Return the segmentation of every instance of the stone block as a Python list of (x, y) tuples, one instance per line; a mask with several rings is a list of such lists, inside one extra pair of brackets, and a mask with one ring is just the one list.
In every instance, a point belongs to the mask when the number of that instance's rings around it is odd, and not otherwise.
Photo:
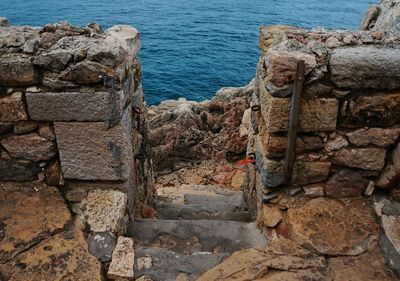
[(392, 126), (400, 123), (400, 91), (394, 91), (396, 92), (381, 93), (377, 93), (370, 95), (359, 93), (353, 97), (348, 101), (344, 103), (340, 111), (341, 113), (341, 126), (352, 128), (379, 126), (384, 127)]
[(116, 246), (116, 237), (110, 233), (108, 232), (101, 232), (99, 233), (94, 233), (90, 234), (88, 240), (88, 244), (89, 252), (102, 262), (107, 262), (111, 261), (112, 255), (112, 253)]
[(120, 45), (126, 52), (132, 56), (136, 54), (140, 51), (141, 46), (140, 45), (140, 33), (134, 27), (127, 25), (116, 25), (106, 30), (106, 34), (107, 36), (105, 40), (108, 43), (112, 45)]
[(114, 234), (117, 234), (123, 232), (125, 228), (125, 221), (124, 217), (127, 204), (127, 196), (124, 192), (113, 190), (103, 190), (97, 189), (89, 191), (86, 201), (85, 209), (82, 215), (82, 220), (86, 221), (91, 231), (96, 232), (103, 232), (108, 231)]
[(384, 168), (385, 162), (386, 150), (381, 148), (343, 148), (336, 152), (333, 158), (333, 162), (336, 164), (345, 166), (353, 168), (357, 168), (365, 170), (376, 171), (380, 171)]
[(376, 182), (376, 185), (381, 188), (396, 188), (398, 184), (400, 176), (400, 142), (395, 148), (392, 153), (392, 157), (391, 162), (387, 164), (384, 170)]
[(336, 198), (357, 197), (361, 196), (368, 185), (369, 181), (361, 176), (361, 174), (355, 171), (348, 169), (342, 169), (337, 172), (330, 178), (326, 184), (326, 192), (327, 196)]
[(26, 93), (26, 97), (28, 109), (30, 116), (33, 120), (44, 121), (107, 121), (111, 120), (113, 122), (118, 121), (121, 117), (120, 92), (116, 93), (102, 92), (89, 93), (69, 92), (46, 92), (44, 93)]
[(107, 277), (111, 280), (116, 280), (120, 281), (125, 280), (133, 280), (134, 274), (133, 270), (134, 266), (135, 256), (133, 246), (133, 240), (130, 238), (120, 236), (118, 238), (117, 245), (114, 250), (112, 254), (112, 261), (108, 270)]
[[(300, 115), (299, 119), (300, 131), (305, 132), (309, 132), (332, 131), (336, 129), (336, 125), (338, 112), (338, 101), (335, 99), (315, 99), (311, 100), (302, 100), (300, 107)], [(261, 112), (265, 122), (267, 130), (272, 133), (288, 130), (290, 106), (291, 108), (291, 102), (289, 98), (277, 98), (273, 97), (266, 91), (260, 92)]]
[(271, 206), (264, 204), (263, 204), (259, 219), (258, 220), (259, 225), (261, 225), (265, 227), (273, 227), (277, 226), (280, 221), (282, 220), (283, 216), (283, 211), (277, 206)]
[(16, 86), (17, 87), (29, 86), (37, 84), (40, 82), (40, 75), (38, 69), (34, 66), (32, 61), (32, 57), (24, 55), (18, 54), (5, 54), (0, 57), (0, 86), (12, 87)]
[(93, 84), (98, 83), (102, 81), (102, 75), (106, 74), (113, 76), (114, 73), (112, 69), (95, 62), (85, 60), (69, 67), (60, 74), (60, 79), (66, 81), (71, 81), (78, 84)]
[[(264, 151), (263, 152), (261, 141), (259, 136), (255, 136), (255, 145), (256, 153), (257, 165), (261, 178), (263, 186), (268, 187), (276, 187), (282, 184), (284, 179), (283, 170), (283, 161), (279, 160), (273, 160), (266, 158)], [(303, 185), (311, 183), (314, 183), (326, 180), (328, 177), (331, 165), (331, 162), (306, 162), (296, 161), (294, 166), (293, 173), (293, 184), (299, 185)]]
[(380, 246), (385, 254), (385, 257), (391, 267), (395, 270), (397, 274), (400, 274), (400, 216), (390, 216), (382, 215), (381, 222), (383, 230), (383, 234), (380, 241)]
[(30, 160), (37, 162), (52, 159), (57, 153), (57, 149), (55, 143), (41, 137), (36, 133), (32, 133), (27, 135), (13, 135), (5, 139), (0, 142), (8, 152), (13, 158), (20, 158)]
[(53, 51), (41, 54), (35, 58), (33, 62), (34, 64), (42, 67), (47, 69), (51, 71), (58, 72), (64, 69), (65, 69), (68, 64), (72, 59), (72, 55), (70, 52), (58, 49), (58, 50)]
[(38, 172), (40, 171), (40, 167), (35, 163), (25, 160), (20, 160), (12, 159), (10, 160), (0, 160), (0, 180), (7, 181), (26, 181), (33, 180), (37, 179)]
[(267, 67), (266, 74), (267, 74), (266, 79), (268, 83), (272, 83), (274, 86), (281, 87), (288, 84), (292, 84), (296, 74), (296, 67), (299, 60), (305, 60), (305, 73), (306, 75), (312, 71), (317, 65), (315, 56), (307, 53), (274, 50), (270, 49), (264, 58), (264, 63)]
[(55, 122), (54, 125), (59, 150), (62, 169), (65, 179), (96, 180), (127, 180), (129, 175), (131, 162), (133, 164), (132, 139), (132, 134), (129, 128), (126, 129), (124, 124), (108, 128), (102, 122), (84, 122), (73, 123)]
[(14, 126), (14, 130), (13, 130), (15, 134), (26, 134), (36, 130), (37, 129), (39, 124), (37, 122), (29, 120), (23, 120), (25, 121), (20, 121), (15, 124)]
[(0, 99), (0, 121), (3, 122), (15, 122), (25, 120), (27, 120), (27, 115), (24, 108), (24, 105), (22, 93), (18, 92), (16, 92), (9, 96), (4, 97)]
[(400, 87), (400, 49), (396, 48), (379, 48), (371, 46), (365, 46), (361, 47), (356, 47), (337, 49), (333, 51), (330, 61), (331, 80), (340, 88), (361, 89), (379, 89), (384, 90), (395, 89)]
[(359, 146), (367, 146), (371, 144), (376, 145), (382, 147), (386, 147), (392, 145), (398, 138), (400, 134), (400, 128), (366, 128), (368, 129), (363, 128), (346, 134), (347, 137), (352, 144)]
[(324, 196), (325, 194), (324, 189), (325, 191), (325, 184), (323, 183), (317, 183), (308, 185), (302, 187), (304, 191), (305, 195), (305, 196), (313, 198), (320, 197)]

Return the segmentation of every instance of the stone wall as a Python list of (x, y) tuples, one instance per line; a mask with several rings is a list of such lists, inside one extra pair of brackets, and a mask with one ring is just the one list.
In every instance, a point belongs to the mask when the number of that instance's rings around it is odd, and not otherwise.
[(81, 216), (83, 223), (93, 232), (107, 231), (117, 234), (124, 232), (124, 224), (129, 216), (133, 217), (143, 203), (147, 202), (151, 194), (152, 174), (151, 163), (147, 146), (146, 109), (141, 84), (141, 66), (137, 55), (140, 49), (139, 33), (133, 27), (121, 25), (113, 27), (103, 32), (98, 24), (91, 24), (84, 28), (75, 27), (65, 23), (47, 25), (43, 28), (19, 27), (8, 27), (7, 22), (3, 22), (0, 33), (0, 181), (41, 181), (47, 185), (58, 186), (70, 204), (71, 210)]
[(249, 140), (248, 153), (255, 152), (257, 160), (257, 173), (250, 173), (252, 178), (250, 182), (254, 182), (254, 175), (258, 176), (261, 183), (257, 197), (267, 196), (283, 185), (283, 166), (286, 147), (290, 105), (290, 99), (297, 60), (304, 60), (306, 67), (306, 80), (300, 108), (300, 131), (297, 138), (296, 158), (291, 187), (294, 191), (303, 189), (307, 196), (351, 197), (360, 196), (364, 193), (370, 194), (374, 187), (392, 190), (393, 195), (398, 194), (400, 172), (398, 165), (400, 123), (400, 39), (383, 31), (347, 32), (308, 31), (284, 26), (262, 27), (260, 31), (260, 45), (262, 55), (257, 67), (256, 88), (254, 100), (260, 104), (260, 111), (252, 111), (252, 135)]

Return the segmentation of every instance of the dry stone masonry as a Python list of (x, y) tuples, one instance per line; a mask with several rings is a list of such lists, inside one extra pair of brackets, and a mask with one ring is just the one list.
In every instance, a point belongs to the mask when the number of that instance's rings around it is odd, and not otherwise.
[(139, 33), (135, 28), (123, 25), (115, 26), (103, 32), (98, 24), (90, 24), (84, 28), (75, 27), (63, 22), (39, 28), (8, 26), (7, 20), (1, 19), (0, 32), (0, 183), (25, 182), (42, 182), (50, 186), (57, 186), (68, 202), (71, 210), (80, 218), (81, 226), (89, 232), (89, 251), (103, 262), (109, 262), (116, 243), (116, 236), (124, 234), (128, 219), (139, 213), (142, 203), (146, 203), (151, 195), (152, 167), (147, 146), (146, 109), (141, 83), (141, 68), (138, 53), (140, 49)]
[[(336, 255), (358, 255), (371, 248), (370, 244), (378, 239), (373, 229), (359, 229), (359, 235), (354, 237), (351, 230), (340, 229), (341, 233), (348, 231), (344, 248), (340, 249), (340, 232), (336, 236), (336, 240), (330, 243), (328, 236), (324, 237), (320, 229), (331, 229), (336, 227), (320, 224), (317, 219), (313, 222), (303, 221), (302, 217), (329, 215), (326, 209), (336, 209), (335, 216), (339, 217), (344, 205), (336, 203), (327, 198), (349, 198), (372, 194), (375, 188), (387, 190), (395, 200), (399, 200), (400, 174), (400, 37), (398, 33), (379, 30), (377, 24), (372, 31), (341, 31), (305, 30), (287, 26), (261, 27), (259, 45), (262, 52), (257, 68), (256, 83), (253, 99), (249, 134), (248, 153), (255, 153), (257, 165), (248, 167), (244, 186), (254, 217), (258, 216), (260, 224), (270, 229), (284, 220), (278, 227), (284, 237), (288, 235), (299, 244), (308, 245), (321, 254)], [(299, 60), (305, 61), (305, 83), (300, 104), (299, 131), (297, 135), (295, 163), (291, 182), (285, 185), (283, 169), (288, 138), (289, 116), (296, 65)], [(308, 198), (309, 203), (294, 204), (295, 208), (281, 198), (283, 189), (291, 196), (298, 194), (300, 198)], [(400, 252), (397, 251), (397, 263), (390, 261), (393, 268), (398, 271), (400, 267), (398, 259)], [(318, 229), (320, 238), (314, 237), (312, 224)], [(344, 211), (342, 220), (351, 219)], [(391, 240), (395, 249), (399, 243)], [(353, 246), (347, 244), (354, 238)], [(325, 239), (323, 246), (318, 239)], [(384, 225), (395, 225), (392, 221)], [(296, 213), (305, 210), (301, 216)]]

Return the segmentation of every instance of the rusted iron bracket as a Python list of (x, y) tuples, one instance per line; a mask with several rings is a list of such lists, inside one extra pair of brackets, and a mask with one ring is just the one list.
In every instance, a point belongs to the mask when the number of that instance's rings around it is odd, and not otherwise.
[(297, 61), (296, 73), (293, 90), (291, 102), (291, 106), (289, 119), (288, 136), (288, 140), (285, 157), (284, 168), (284, 184), (290, 184), (293, 174), (294, 163), (295, 157), (296, 141), (297, 133), (299, 129), (299, 121), (300, 105), (301, 97), (303, 89), (305, 73), (305, 64), (304, 60)]

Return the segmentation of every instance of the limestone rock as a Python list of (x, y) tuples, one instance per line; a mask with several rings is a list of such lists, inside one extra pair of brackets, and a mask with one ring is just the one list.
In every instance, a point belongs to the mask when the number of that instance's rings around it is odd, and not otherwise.
[(20, 87), (34, 85), (40, 82), (39, 72), (37, 68), (33, 64), (30, 56), (19, 54), (3, 54), (0, 58), (0, 85), (14, 87), (12, 86)]
[(379, 16), (378, 16), (374, 25), (373, 30), (384, 30), (393, 32), (397, 32), (400, 31), (400, 4), (398, 1), (394, 0), (385, 0), (380, 3), (379, 7), (380, 11)]
[(113, 45), (117, 44), (122, 46), (127, 53), (132, 55), (137, 54), (140, 50), (140, 34), (134, 27), (127, 25), (117, 25), (110, 28), (105, 32), (108, 37), (104, 40), (109, 44)]
[(38, 173), (40, 170), (39, 164), (26, 160), (7, 159), (7, 160), (0, 159), (0, 180), (11, 181), (26, 181), (33, 180), (37, 179)]
[(74, 229), (57, 234), (47, 239), (36, 246), (18, 256), (11, 262), (3, 266), (0, 264), (0, 271), (7, 276), (11, 280), (30, 280), (35, 281), (48, 280), (61, 281), (70, 278), (70, 280), (88, 280), (99, 281), (103, 280), (101, 272), (101, 264), (95, 257), (89, 254), (84, 236), (80, 230)]
[(386, 127), (395, 125), (400, 122), (400, 92), (391, 92), (387, 93), (377, 93), (373, 95), (362, 95), (353, 97), (347, 102), (345, 102), (343, 107), (341, 110), (342, 119), (341, 125), (346, 127), (353, 128), (357, 123), (357, 126), (367, 126), (365, 127), (377, 126)]
[(378, 6), (374, 5), (371, 5), (365, 14), (363, 18), (361, 23), (360, 30), (369, 30), (374, 26), (376, 19), (378, 16), (380, 11), (379, 10)]
[(386, 147), (393, 144), (398, 138), (400, 134), (400, 128), (371, 128), (365, 129), (363, 128), (346, 134), (346, 135), (351, 143), (358, 146), (367, 146), (373, 144), (382, 147)]
[(329, 152), (341, 149), (342, 148), (347, 147), (349, 143), (348, 142), (345, 137), (341, 136), (337, 136), (337, 137), (331, 140), (327, 141), (326, 145), (325, 146), (325, 150)]
[(127, 204), (127, 195), (121, 191), (111, 190), (104, 190), (96, 189), (90, 191), (87, 196), (85, 209), (82, 215), (82, 219), (87, 222), (91, 231), (96, 232), (103, 232), (108, 231), (114, 234), (120, 233), (124, 231), (125, 227), (124, 215), (125, 215)]
[(97, 121), (118, 120), (121, 118), (120, 93), (99, 92), (93, 93), (65, 92), (47, 92), (43, 93), (27, 93), (26, 97), (28, 109), (30, 116), (33, 120), (44, 121)]
[(98, 180), (122, 180), (127, 179), (129, 171), (128, 161), (133, 161), (132, 157), (131, 144), (130, 136), (128, 135), (129, 129), (124, 133), (122, 125), (116, 125), (108, 130), (103, 122), (83, 122), (71, 123), (55, 122), (54, 124), (60, 156), (61, 164), (65, 179)]
[(116, 240), (115, 236), (108, 232), (96, 232), (98, 233), (93, 233), (89, 235), (88, 242), (89, 252), (102, 262), (106, 262), (111, 261), (112, 255), (112, 253), (116, 246)]
[(368, 46), (366, 47), (358, 47), (335, 49), (332, 54), (330, 61), (331, 80), (340, 88), (361, 89), (383, 89), (387, 90), (399, 88), (400, 86), (400, 50), (395, 48), (387, 48), (381, 49), (376, 47)]
[(124, 57), (124, 52), (121, 46), (117, 45), (108, 45), (103, 44), (105, 45), (96, 45), (90, 46), (90, 47), (87, 51), (87, 57), (88, 59), (99, 63), (103, 65), (108, 66), (115, 67), (122, 63), (123, 63)]
[[(308, 132), (331, 131), (336, 129), (336, 123), (338, 112), (338, 101), (335, 99), (315, 99), (311, 100), (302, 100), (300, 107), (300, 114), (299, 121), (300, 131), (304, 132)], [(260, 93), (261, 111), (267, 128), (270, 133), (283, 131), (287, 131), (289, 122), (289, 114), (291, 103), (289, 98), (273, 98), (268, 92)]]
[[(29, 184), (19, 184), (11, 183), (5, 183), (5, 187), (0, 189), (0, 211), (1, 215), (0, 222), (0, 232), (3, 232), (0, 247), (0, 264), (9, 260), (25, 250), (28, 249), (42, 240), (50, 237), (50, 235), (63, 229), (65, 225), (69, 222), (71, 216), (62, 196), (56, 188), (52, 187), (40, 187)], [(34, 191), (34, 187), (39, 191)], [(22, 279), (13, 279), (17, 281)]]
[(384, 215), (381, 217), (381, 221), (383, 229), (383, 233), (381, 237), (380, 244), (381, 249), (385, 253), (385, 257), (388, 263), (399, 276), (400, 272), (400, 226), (399, 228), (400, 222), (400, 216), (388, 216)]
[(289, 235), (292, 240), (298, 244), (310, 247), (322, 254), (329, 255), (359, 255), (371, 248), (378, 236), (378, 226), (372, 213), (367, 204), (363, 203), (359, 199), (350, 201), (338, 201), (321, 197), (309, 201), (303, 205), (296, 208), (289, 209), (287, 213), (287, 222), (289, 226)]
[(358, 172), (348, 169), (342, 169), (337, 172), (330, 178), (326, 184), (326, 192), (327, 196), (335, 198), (350, 197), (357, 197), (361, 196), (365, 189), (368, 185), (369, 181), (362, 177)]
[(344, 148), (336, 152), (333, 159), (334, 163), (345, 166), (354, 168), (358, 168), (366, 170), (377, 171), (381, 171), (385, 165), (385, 161), (386, 151), (381, 148)]
[(261, 216), (259, 219), (259, 224), (265, 227), (274, 227), (281, 221), (283, 217), (283, 213), (278, 206), (269, 206), (263, 203), (261, 212)]
[(2, 140), (1, 143), (7, 150), (12, 157), (16, 158), (20, 158), (30, 160), (37, 162), (38, 161), (48, 160), (52, 158), (56, 155), (57, 151), (55, 144), (41, 137), (36, 133), (32, 133), (27, 135), (14, 135)]
[(133, 247), (133, 240), (130, 238), (119, 236), (117, 244), (112, 254), (112, 261), (108, 270), (107, 277), (112, 280), (133, 280), (134, 274), (133, 270), (135, 258)]
[(3, 122), (15, 122), (23, 120), (27, 120), (27, 115), (24, 109), (24, 106), (22, 94), (23, 93), (17, 92), (9, 96), (2, 98), (0, 98), (0, 121)]

